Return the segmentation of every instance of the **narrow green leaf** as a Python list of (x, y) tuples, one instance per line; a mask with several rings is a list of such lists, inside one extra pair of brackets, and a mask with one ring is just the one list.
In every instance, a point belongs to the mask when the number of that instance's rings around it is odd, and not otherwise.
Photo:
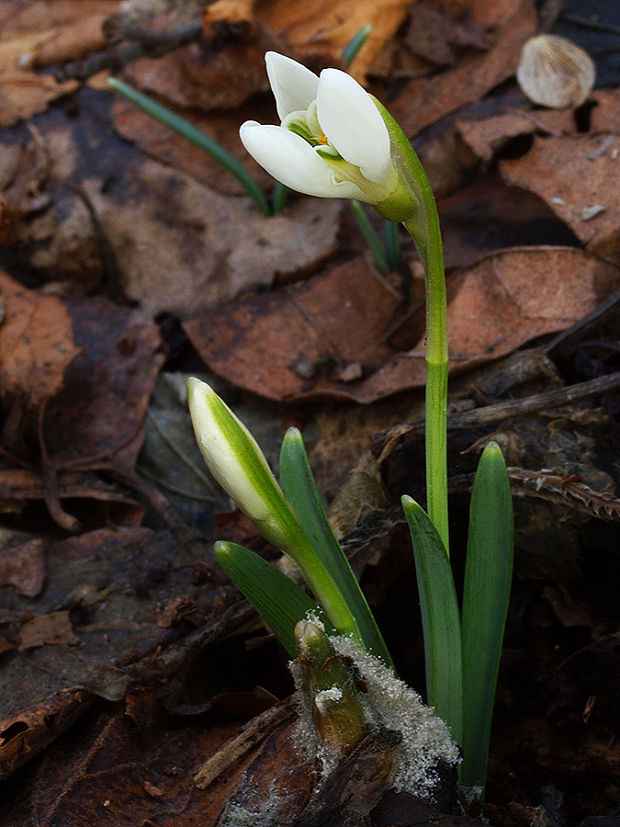
[(390, 272), (388, 261), (384, 247), (360, 203), (355, 200), (351, 200), (351, 208), (360, 230), (370, 250), (374, 260), (379, 269), (386, 273)]
[(355, 577), (348, 560), (334, 534), (324, 509), (299, 430), (295, 428), (289, 428), (283, 440), (280, 458), (280, 482), (285, 495), (298, 517), (305, 533), (355, 618), (365, 647), (394, 669), (389, 652), (366, 600)]
[(294, 631), (297, 622), (304, 619), (309, 611), (315, 613), (331, 632), (331, 627), (325, 620), (321, 611), (311, 599), (291, 580), (272, 565), (253, 552), (244, 547), (228, 541), (217, 541), (214, 547), (215, 554), (219, 562), (231, 579), (250, 602), (287, 651), (291, 658), (297, 658), (297, 644)]
[(429, 703), (435, 707), (435, 713), (448, 724), (453, 738), (460, 744), (462, 728), (462, 689), (461, 634), (459, 612), (453, 577), (448, 557), (438, 532), (427, 514), (411, 497), (403, 496), (401, 501), (410, 529), (414, 552), (424, 635), (427, 688)]
[(510, 487), (502, 451), (496, 443), (490, 441), (481, 456), (472, 492), (462, 615), (463, 673), (463, 739), (464, 759), (459, 769), (460, 784), (464, 787), (484, 787), (495, 691), (511, 585), (513, 561), (513, 519)]
[(399, 231), (399, 224), (383, 218), (384, 239), (384, 243), (387, 262), (389, 268), (389, 272), (393, 272), (397, 269), (400, 259), (400, 242), (398, 233)]
[(276, 215), (282, 210), (286, 201), (288, 193), (288, 189), (285, 185), (278, 181), (275, 181), (272, 190), (272, 200), (273, 214)]
[(260, 187), (239, 161), (217, 142), (183, 118), (127, 84), (115, 78), (109, 78), (107, 82), (109, 86), (146, 113), (197, 146), (210, 155), (237, 178), (247, 191), (264, 215), (268, 217), (273, 214)]
[(361, 27), (345, 47), (342, 52), (342, 61), (348, 66), (350, 65), (369, 36), (372, 30), (372, 24), (366, 24)]

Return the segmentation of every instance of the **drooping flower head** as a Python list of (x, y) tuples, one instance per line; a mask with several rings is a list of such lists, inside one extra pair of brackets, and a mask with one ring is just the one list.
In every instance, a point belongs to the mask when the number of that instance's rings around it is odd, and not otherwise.
[(390, 133), (374, 100), (349, 74), (337, 69), (324, 69), (318, 76), (296, 61), (274, 52), (267, 52), (266, 59), (267, 70), (281, 125), (262, 125), (254, 121), (247, 121), (241, 126), (240, 137), (247, 151), (275, 178), (290, 188), (312, 196), (353, 198), (375, 205), (397, 198), (399, 202), (408, 201), (392, 159)]

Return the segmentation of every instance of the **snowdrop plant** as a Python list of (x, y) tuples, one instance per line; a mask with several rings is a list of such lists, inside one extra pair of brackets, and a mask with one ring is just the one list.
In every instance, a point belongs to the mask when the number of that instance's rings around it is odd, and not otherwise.
[[(459, 606), (449, 559), (446, 432), (448, 354), (446, 296), (441, 235), (435, 201), (424, 169), (404, 133), (388, 111), (345, 72), (326, 68), (319, 76), (287, 57), (269, 51), (265, 59), (281, 125), (262, 125), (252, 120), (243, 124), (239, 133), (246, 149), (276, 180), (300, 192), (319, 197), (342, 197), (370, 203), (388, 221), (402, 222), (416, 244), (426, 274), (426, 465), (427, 511), (406, 495), (402, 501), (413, 543), (424, 633), (428, 699), (464, 751), (459, 776), (463, 788), (481, 791), (484, 786), (492, 710), (512, 573), (512, 515), (509, 483), (501, 450), (490, 442), (481, 456), (472, 494), (462, 612)], [(390, 654), (324, 512), (299, 432), (291, 428), (284, 438), (280, 462), (281, 489), (252, 437), (217, 395), (199, 380), (191, 379), (188, 388), (190, 410), (198, 444), (216, 478), (267, 539), (283, 551), (295, 565), (315, 596), (316, 604), (290, 580), (253, 553), (231, 543), (216, 543), (215, 553), (223, 566), (294, 657), (297, 650), (293, 629), (310, 612), (329, 630), (348, 637), (391, 667)]]

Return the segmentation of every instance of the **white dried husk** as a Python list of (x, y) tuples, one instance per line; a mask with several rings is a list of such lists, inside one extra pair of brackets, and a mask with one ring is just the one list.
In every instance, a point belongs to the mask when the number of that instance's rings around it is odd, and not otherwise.
[(533, 102), (551, 108), (559, 109), (578, 106), (584, 102), (592, 90), (595, 79), (595, 66), (590, 56), (582, 48), (565, 38), (554, 35), (539, 35), (528, 40), (523, 47), (517, 74), (517, 80), (524, 94)]

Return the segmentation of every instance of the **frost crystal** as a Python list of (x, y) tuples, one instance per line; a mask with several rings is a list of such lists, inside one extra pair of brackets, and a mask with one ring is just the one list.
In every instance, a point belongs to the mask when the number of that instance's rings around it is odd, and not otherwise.
[(317, 692), (314, 701), (316, 705), (321, 712), (325, 713), (329, 707), (329, 702), (336, 702), (342, 699), (343, 693), (339, 687), (334, 686), (328, 689)]
[[(336, 652), (352, 659), (368, 690), (359, 697), (371, 726), (395, 730), (401, 734), (402, 741), (399, 747), (400, 763), (394, 781), (395, 789), (428, 798), (438, 780), (437, 767), (442, 763), (453, 765), (459, 761), (459, 750), (451, 738), (447, 725), (433, 713), (433, 709), (425, 705), (414, 690), (393, 675), (392, 671), (371, 654), (361, 651), (350, 637), (329, 637)], [(318, 741), (312, 721), (312, 714), (303, 692), (299, 692), (302, 698), (299, 721), (295, 734), (296, 745), (308, 759), (318, 758), (323, 763), (323, 778), (327, 777), (336, 767), (339, 758)], [(290, 667), (298, 689), (301, 689), (301, 672), (294, 662)]]

